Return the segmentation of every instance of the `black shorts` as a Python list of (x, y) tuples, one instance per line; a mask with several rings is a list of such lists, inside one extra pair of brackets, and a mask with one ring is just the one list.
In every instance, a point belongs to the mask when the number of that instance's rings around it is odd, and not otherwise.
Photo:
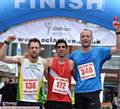
[(38, 109), (42, 109), (42, 103), (30, 102), (21, 101), (17, 101), (17, 106), (32, 106), (36, 107), (35, 106), (40, 108)]
[(63, 102), (51, 101), (47, 101), (45, 105), (45, 109), (72, 109), (72, 104), (68, 102)]
[(99, 97), (100, 91), (95, 91), (97, 92), (82, 93), (75, 93), (75, 109), (100, 109), (100, 98)]

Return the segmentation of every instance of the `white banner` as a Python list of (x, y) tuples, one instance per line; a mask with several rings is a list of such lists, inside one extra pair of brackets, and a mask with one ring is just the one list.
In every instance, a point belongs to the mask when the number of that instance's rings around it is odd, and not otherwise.
[(80, 45), (80, 31), (85, 28), (90, 29), (93, 31), (94, 39), (93, 37), (93, 42), (92, 44), (103, 46), (103, 45), (107, 46), (111, 46), (115, 45), (116, 39), (115, 34), (114, 34), (108, 30), (100, 27), (99, 26), (95, 26), (82, 23), (81, 23), (76, 20), (66, 18), (58, 17), (51, 17), (53, 18), (49, 18), (33, 21), (29, 22), (19, 25), (15, 27), (10, 28), (8, 31), (0, 35), (0, 42), (3, 42), (9, 34), (10, 35), (16, 35), (16, 37), (17, 37), (15, 42), (20, 43), (28, 43), (29, 39), (34, 37), (39, 38), (42, 44), (55, 44), (56, 40), (63, 38), (64, 39), (67, 41), (68, 45), (76, 46)]

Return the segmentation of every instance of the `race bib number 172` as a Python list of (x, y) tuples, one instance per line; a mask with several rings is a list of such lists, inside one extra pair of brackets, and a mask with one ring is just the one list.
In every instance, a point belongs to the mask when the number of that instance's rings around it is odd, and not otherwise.
[(67, 93), (67, 89), (69, 84), (68, 79), (59, 77), (55, 77), (57, 78), (54, 78), (53, 89), (52, 87), (52, 92), (56, 92), (57, 93), (66, 95)]

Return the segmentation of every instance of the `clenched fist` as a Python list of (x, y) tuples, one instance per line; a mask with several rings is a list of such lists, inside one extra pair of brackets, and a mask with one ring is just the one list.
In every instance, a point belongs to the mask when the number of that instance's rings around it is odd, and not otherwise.
[(7, 36), (9, 37), (5, 40), (9, 43), (13, 41), (17, 39), (16, 38), (15, 35), (10, 35), (12, 36)]

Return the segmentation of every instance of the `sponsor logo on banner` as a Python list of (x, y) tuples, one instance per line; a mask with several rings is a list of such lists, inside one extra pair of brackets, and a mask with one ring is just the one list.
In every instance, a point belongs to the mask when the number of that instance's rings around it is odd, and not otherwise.
[(45, 26), (47, 29), (47, 34), (48, 36), (51, 29), (52, 25), (52, 21), (50, 20), (48, 20), (44, 22)]
[[(54, 18), (49, 18), (33, 21), (35, 22), (28, 22), (24, 24), (14, 27), (16, 28), (11, 28), (11, 29), (4, 33), (0, 36), (0, 41), (3, 42), (9, 35), (13, 34), (16, 36), (16, 40), (13, 42), (20, 43), (25, 43), (27, 44), (30, 39), (35, 37), (39, 39), (40, 40), (42, 44), (51, 45), (49, 44), (54, 45), (58, 39), (62, 39), (66, 40), (66, 41), (68, 45), (76, 46), (80, 46), (80, 33), (82, 29), (87, 28), (92, 30), (93, 32), (93, 38), (92, 45), (103, 46), (114, 46), (116, 41), (115, 40), (115, 35), (109, 31), (100, 27), (95, 27), (87, 26), (87, 25), (76, 21), (76, 20), (62, 18), (56, 17)], [(109, 38), (105, 38), (108, 37), (109, 35)]]

